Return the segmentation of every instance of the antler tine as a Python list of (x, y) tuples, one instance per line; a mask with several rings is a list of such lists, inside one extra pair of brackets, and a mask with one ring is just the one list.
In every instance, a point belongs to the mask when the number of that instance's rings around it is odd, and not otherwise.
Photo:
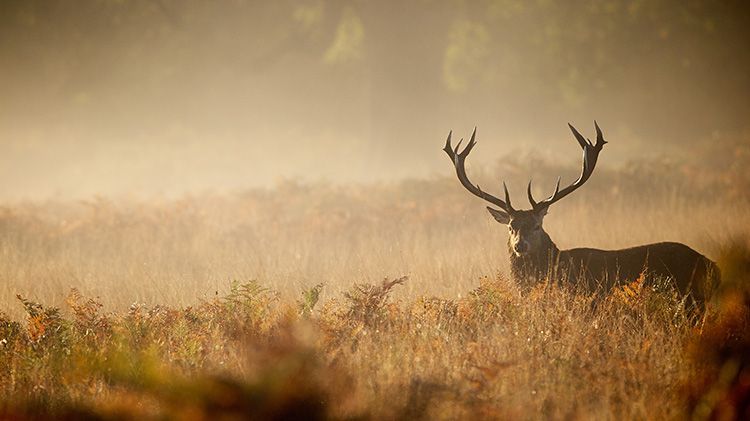
[(469, 142), (464, 150), (463, 149), (462, 155), (467, 156), (476, 144), (476, 127), (474, 127)]
[(445, 145), (443, 149), (449, 156), (453, 160), (452, 155), (453, 157), (454, 152), (451, 145), (452, 129), (448, 134)]
[(572, 124), (568, 123), (568, 125), (581, 147), (585, 149), (586, 147), (591, 145), (591, 142), (582, 135), (577, 130)]
[(452, 130), (446, 139), (446, 143), (443, 149), (451, 160), (456, 170), (457, 177), (461, 183), (469, 192), (501, 208), (504, 212), (509, 212), (509, 207), (507, 203), (499, 198), (492, 195), (481, 190), (478, 185), (473, 184), (468, 178), (465, 171), (465, 160), (468, 155), (476, 144), (476, 128), (475, 126), (468, 144), (461, 152), (460, 147), (462, 140), (453, 148), (451, 142)]
[(505, 202), (507, 206), (507, 211), (512, 212), (516, 210), (512, 207), (512, 206), (508, 189), (506, 184), (503, 180), (503, 186), (505, 198)]
[(599, 126), (598, 125), (596, 120), (594, 120), (594, 124), (597, 136), (596, 143), (597, 145), (601, 144), (602, 146), (608, 142), (604, 140), (602, 132)]
[(536, 207), (537, 205), (537, 203), (533, 197), (532, 192), (532, 180), (530, 180), (527, 187), (527, 193), (528, 199), (531, 205), (532, 205), (532, 209)]
[(573, 134), (583, 151), (583, 156), (582, 171), (577, 180), (570, 185), (560, 190), (560, 179), (558, 179), (555, 191), (552, 196), (536, 204), (532, 203), (533, 209), (537, 210), (542, 208), (546, 208), (574, 191), (585, 183), (594, 171), (598, 158), (599, 153), (607, 142), (604, 140), (603, 135), (596, 121), (594, 121), (595, 128), (597, 136), (595, 145), (589, 140), (584, 137), (569, 123), (568, 124)]
[(462, 137), (458, 142), (454, 149), (454, 153), (457, 153), (455, 154), (460, 155), (460, 153), (459, 151), (462, 143), (464, 139)]
[(559, 175), (556, 184), (555, 190), (552, 195), (551, 197), (553, 197), (557, 195), (560, 189), (560, 186), (561, 178)]

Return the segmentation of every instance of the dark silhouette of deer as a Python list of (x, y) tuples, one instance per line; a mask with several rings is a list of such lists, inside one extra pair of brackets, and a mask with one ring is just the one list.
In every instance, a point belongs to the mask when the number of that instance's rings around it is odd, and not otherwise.
[(616, 250), (602, 250), (590, 248), (578, 248), (567, 250), (560, 250), (543, 229), (543, 220), (550, 206), (568, 195), (583, 185), (593, 173), (599, 154), (606, 142), (598, 125), (594, 122), (597, 137), (595, 144), (585, 138), (569, 123), (570, 129), (583, 150), (583, 168), (580, 176), (571, 184), (561, 189), (559, 177), (553, 194), (547, 198), (538, 202), (533, 198), (530, 181), (527, 190), (528, 199), (532, 206), (531, 210), (517, 210), (512, 206), (507, 187), (503, 182), (504, 200), (485, 192), (467, 178), (464, 161), (476, 144), (476, 127), (466, 147), (460, 151), (462, 140), (453, 149), (449, 132), (444, 150), (454, 164), (459, 181), (471, 193), (500, 208), (486, 207), (496, 221), (507, 225), (509, 230), (508, 245), (512, 278), (525, 288), (541, 280), (565, 280), (589, 292), (607, 291), (620, 284), (634, 281), (644, 274), (648, 275), (648, 279), (658, 279), (670, 281), (681, 292), (701, 307), (709, 296), (713, 280), (718, 282), (719, 272), (715, 263), (686, 245), (673, 242), (663, 242)]

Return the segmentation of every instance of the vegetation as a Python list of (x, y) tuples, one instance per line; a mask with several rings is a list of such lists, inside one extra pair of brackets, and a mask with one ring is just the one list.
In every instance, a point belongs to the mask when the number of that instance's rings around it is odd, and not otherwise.
[[(640, 278), (600, 298), (548, 281), (523, 294), (508, 278), (503, 233), (452, 178), (408, 181), (386, 185), (304, 185), (287, 181), (274, 188), (231, 195), (203, 195), (165, 203), (106, 200), (15, 204), (0, 210), (0, 408), (0, 418), (184, 419), (231, 418), (272, 419), (468, 419), (608, 418), (613, 419), (736, 418), (747, 416), (750, 336), (750, 268), (748, 204), (740, 193), (743, 173), (729, 164), (708, 173), (686, 162), (681, 178), (668, 178), (654, 165), (616, 170), (604, 168), (597, 178), (548, 216), (550, 229), (565, 244), (616, 247), (666, 239), (685, 241), (718, 261), (726, 281), (706, 317), (685, 311), (679, 294), (653, 280)], [(533, 168), (545, 178), (576, 171), (536, 162)], [(516, 189), (524, 180), (514, 180), (509, 161), (499, 163)], [(479, 182), (489, 177), (475, 168)]]
[[(699, 321), (683, 312), (678, 294), (639, 287), (623, 288), (601, 301), (544, 283), (525, 296), (502, 278), (486, 279), (465, 298), (455, 300), (421, 297), (411, 300), (390, 300), (390, 292), (407, 279), (399, 279), (355, 286), (340, 299), (331, 299), (316, 307), (311, 291), (302, 294), (304, 306), (296, 307), (255, 283), (235, 284), (228, 295), (185, 308), (134, 305), (125, 313), (103, 313), (101, 304), (72, 289), (67, 300), (70, 317), (62, 317), (60, 310), (18, 297), (27, 314), (25, 324), (0, 318), (2, 416), (18, 419), (40, 417), (126, 419), (160, 418), (205, 419), (215, 417), (266, 419), (334, 419), (577, 418), (658, 419), (686, 417), (729, 419), (748, 415), (750, 394), (746, 379), (750, 372), (750, 293), (736, 289), (726, 292), (719, 310)], [(749, 260), (734, 263), (747, 280)]]
[[(606, 0), (574, 2), (507, 0), (352, 1), (298, 0), (209, 2), (202, 0), (6, 0), (0, 2), (0, 390), (0, 419), (686, 419), (750, 419), (750, 100), (749, 3), (736, 0)], [(466, 136), (475, 124), (487, 139), (484, 158), (510, 152), (493, 166), (468, 168), (473, 182), (496, 192), (504, 179), (519, 200), (531, 175), (538, 198), (550, 194), (558, 174), (566, 181), (580, 173), (580, 163), (563, 125), (598, 118), (612, 144), (594, 179), (547, 215), (544, 228), (562, 249), (583, 246), (612, 249), (660, 241), (684, 242), (720, 264), (724, 280), (704, 315), (690, 310), (667, 282), (633, 274), (619, 288), (594, 295), (554, 278), (522, 291), (510, 280), (505, 231), (458, 184), (440, 147), (450, 128)]]

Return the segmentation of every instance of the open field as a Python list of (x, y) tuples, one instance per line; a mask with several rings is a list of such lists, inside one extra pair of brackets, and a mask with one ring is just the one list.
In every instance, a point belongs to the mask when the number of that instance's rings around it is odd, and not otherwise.
[[(750, 1), (602, 0), (570, 2), (510, 0), (352, 1), (316, 0), (1, 0), (0, 5), (0, 420), (299, 420), (683, 420), (750, 420), (750, 47)], [(698, 285), (705, 269), (722, 277), (721, 285)], [(528, 212), (526, 185), (531, 178), (538, 203)], [(462, 136), (466, 141), (451, 165), (446, 157)], [(480, 196), (504, 210), (489, 215)]]
[[(661, 240), (683, 241), (720, 263), (727, 281), (740, 287), (725, 288), (705, 321), (682, 311), (680, 298), (671, 291), (657, 291), (638, 281), (599, 300), (545, 283), (524, 296), (507, 278), (506, 233), (452, 178), (406, 181), (384, 185), (333, 185), (284, 182), (271, 189), (224, 195), (205, 194), (164, 202), (101, 198), (79, 202), (16, 203), (0, 209), (0, 308), (4, 314), (0, 328), (3, 410), (9, 416), (136, 418), (148, 417), (209, 418), (220, 412), (230, 417), (281, 418), (304, 414), (312, 418), (547, 418), (674, 419), (692, 413), (698, 417), (747, 405), (748, 305), (747, 296), (750, 214), (742, 172), (733, 167), (645, 163), (641, 166), (601, 170), (585, 189), (555, 207), (545, 221), (547, 230), (560, 247), (588, 246), (614, 248)], [(482, 185), (493, 185), (489, 173), (509, 174), (513, 192), (520, 195), (526, 173), (501, 160), (497, 168), (476, 174)], [(540, 180), (552, 180), (553, 174), (575, 174), (575, 170), (538, 162), (530, 166)]]
[[(95, 198), (77, 202), (35, 202), (0, 206), (0, 310), (14, 316), (22, 316), (14, 297), (19, 293), (59, 307), (70, 288), (78, 288), (85, 296), (98, 297), (108, 310), (124, 310), (133, 302), (185, 306), (227, 291), (231, 282), (253, 281), (293, 298), (302, 290), (324, 282), (324, 298), (338, 296), (356, 282), (378, 282), (386, 277), (409, 276), (410, 280), (401, 293), (456, 298), (475, 288), (479, 278), (507, 272), (506, 228), (493, 221), (484, 208), (484, 203), (468, 194), (453, 177), (372, 185), (337, 185), (282, 182), (272, 189), (222, 195), (203, 194), (170, 201)], [(694, 162), (646, 162), (617, 169), (601, 168), (585, 188), (555, 206), (545, 220), (545, 228), (561, 248), (581, 247), (618, 248), (659, 241), (682, 241), (716, 261), (721, 247), (731, 241), (750, 237), (750, 215), (747, 194), (750, 182), (745, 169), (750, 157), (746, 143), (719, 146), (735, 150), (733, 161), (720, 166), (709, 160)], [(517, 203), (523, 204), (525, 183), (533, 175), (538, 196), (549, 194), (558, 175), (571, 179), (581, 170), (575, 167), (561, 167), (539, 159), (508, 157), (487, 170), (472, 169), (480, 186), (499, 186), (500, 176), (507, 180)]]

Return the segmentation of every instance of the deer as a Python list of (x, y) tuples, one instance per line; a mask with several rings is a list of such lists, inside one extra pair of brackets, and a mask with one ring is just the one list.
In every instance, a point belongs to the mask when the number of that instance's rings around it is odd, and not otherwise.
[(507, 226), (509, 232), (508, 243), (511, 278), (524, 290), (543, 280), (564, 280), (588, 293), (601, 293), (610, 291), (614, 288), (643, 278), (664, 280), (671, 283), (686, 301), (701, 309), (709, 297), (712, 287), (712, 281), (718, 281), (720, 275), (717, 264), (685, 244), (674, 242), (662, 242), (615, 250), (603, 250), (592, 248), (575, 248), (561, 251), (543, 228), (543, 222), (551, 205), (566, 197), (585, 184), (594, 171), (600, 153), (606, 143), (599, 125), (594, 121), (597, 142), (592, 142), (569, 123), (569, 127), (583, 151), (582, 172), (576, 180), (562, 189), (559, 177), (552, 195), (537, 202), (532, 195), (532, 182), (528, 182), (527, 195), (532, 209), (524, 210), (513, 208), (506, 183), (503, 181), (504, 199), (488, 193), (469, 180), (465, 167), (466, 158), (476, 145), (476, 126), (466, 147), (461, 151), (462, 138), (454, 148), (451, 143), (452, 130), (448, 135), (444, 149), (454, 166), (459, 182), (471, 193), (500, 209), (487, 206), (487, 210), (496, 221)]

